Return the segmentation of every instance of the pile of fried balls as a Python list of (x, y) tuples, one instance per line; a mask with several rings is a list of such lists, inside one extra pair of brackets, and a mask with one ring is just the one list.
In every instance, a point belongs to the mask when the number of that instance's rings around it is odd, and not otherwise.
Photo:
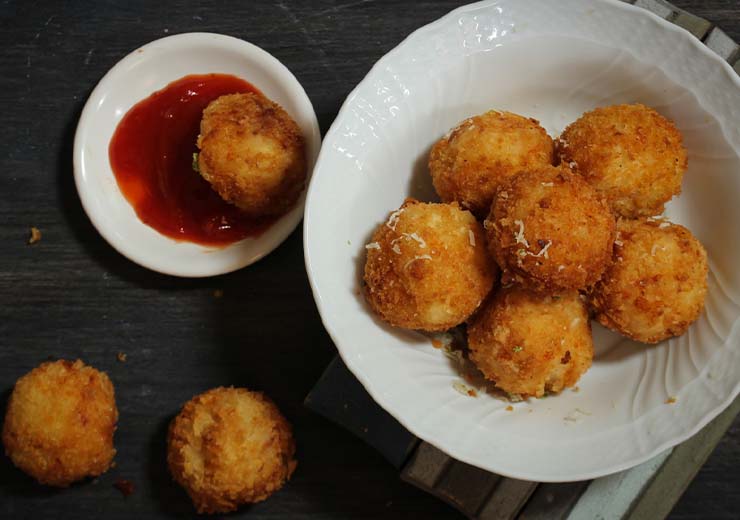
[(707, 286), (707, 255), (701, 243), (684, 227), (662, 218), (665, 203), (678, 194), (689, 161), (678, 128), (669, 120), (648, 106), (636, 104), (601, 107), (584, 114), (553, 140), (536, 120), (508, 112), (492, 111), (464, 120), (432, 146), (428, 165), (440, 204), (408, 199), (378, 227), (367, 246), (363, 292), (373, 312), (392, 326), (431, 332), (443, 331), (466, 324), (468, 355), (485, 377), (508, 394), (520, 398), (538, 397), (574, 386), (593, 361), (593, 344), (590, 319), (639, 342), (655, 343), (684, 333), (702, 312)]

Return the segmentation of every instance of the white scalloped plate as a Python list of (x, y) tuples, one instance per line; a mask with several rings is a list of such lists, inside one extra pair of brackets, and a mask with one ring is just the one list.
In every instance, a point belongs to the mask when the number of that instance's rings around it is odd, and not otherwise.
[[(468, 5), (417, 31), (379, 61), (347, 99), (324, 142), (309, 190), (305, 222), (305, 249), (307, 268), (322, 318), (343, 359), (376, 401), (413, 433), (460, 460), (506, 476), (535, 481), (567, 481), (593, 478), (631, 467), (688, 438), (723, 410), (740, 391), (740, 270), (740, 203), (740, 81), (730, 67), (686, 32), (634, 6), (607, 0), (501, 0)], [(667, 216), (691, 229), (706, 246), (710, 260), (709, 290), (704, 314), (685, 335), (653, 347), (641, 346), (594, 325), (597, 355), (592, 368), (580, 381), (580, 392), (566, 391), (559, 396), (515, 404), (513, 412), (504, 410), (508, 404), (482, 392), (477, 398), (463, 396), (452, 388), (459, 376), (448, 360), (424, 336), (387, 327), (372, 316), (358, 291), (365, 254), (363, 247), (375, 226), (408, 195), (429, 199), (433, 193), (425, 164), (430, 145), (459, 120), (495, 107), (538, 118), (553, 137), (584, 111), (598, 105), (642, 101), (674, 120), (683, 133), (690, 158), (681, 196), (668, 205)]]

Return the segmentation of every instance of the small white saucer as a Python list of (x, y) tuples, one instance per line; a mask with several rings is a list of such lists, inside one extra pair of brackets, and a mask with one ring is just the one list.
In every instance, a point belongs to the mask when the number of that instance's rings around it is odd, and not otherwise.
[(210, 247), (173, 239), (163, 235), (140, 221), (133, 208), (120, 191), (110, 165), (108, 150), (111, 138), (119, 122), (132, 106), (174, 81), (190, 74), (221, 73), (232, 74), (253, 84), (267, 96), (282, 106), (298, 123), (306, 139), (308, 162), (308, 181), (320, 148), (321, 140), (317, 119), (312, 105), (302, 86), (288, 69), (273, 56), (254, 45), (233, 37), (207, 33), (186, 33), (159, 39), (135, 50), (115, 65), (101, 80), (86, 103), (78, 124), (74, 145), (74, 171), (76, 186), (84, 209), (98, 231), (120, 253), (142, 266), (166, 274), (184, 277), (206, 277), (230, 272), (254, 263), (275, 249), (297, 226), (303, 215), (305, 192), (295, 207), (258, 237), (245, 239), (224, 247)]

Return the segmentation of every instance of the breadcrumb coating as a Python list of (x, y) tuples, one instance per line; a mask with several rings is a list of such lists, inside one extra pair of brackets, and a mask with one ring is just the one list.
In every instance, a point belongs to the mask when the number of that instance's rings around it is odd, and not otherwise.
[(685, 227), (658, 219), (623, 220), (618, 221), (618, 231), (613, 262), (589, 295), (589, 303), (599, 323), (637, 341), (648, 343), (656, 343), (668, 338), (683, 334), (702, 312), (706, 295), (708, 266), (706, 252), (701, 244)]
[(661, 214), (665, 203), (680, 193), (683, 175), (688, 165), (687, 153), (682, 143), (682, 135), (673, 123), (653, 109), (640, 104), (601, 107), (586, 113), (566, 128), (558, 141), (558, 153), (562, 162), (568, 164), (606, 197), (615, 213), (628, 218)]
[(541, 397), (547, 392), (559, 392), (565, 388), (574, 386), (590, 366), (593, 358), (593, 341), (586, 307), (576, 290), (551, 295), (542, 295), (517, 286), (512, 286), (500, 290), (482, 306), (470, 322), (468, 328), (468, 341), (471, 359), (489, 380), (508, 393), (523, 397)]
[(500, 186), (489, 216), (484, 223), (491, 253), (503, 271), (502, 284), (519, 283), (531, 289), (546, 292), (585, 288), (598, 281), (610, 261), (615, 233), (615, 219), (607, 204), (584, 180), (567, 169), (548, 166), (540, 169), (523, 172), (512, 177)]
[(443, 331), (464, 322), (475, 310), (490, 291), (497, 275), (497, 269), (486, 249), (485, 237), (481, 226), (470, 212), (463, 210), (455, 203), (427, 204), (408, 198), (405, 203), (377, 228), (370, 243), (366, 245), (367, 255), (364, 273), (365, 296), (372, 309), (384, 320), (394, 326), (429, 331)]
[(223, 513), (235, 510), (241, 505), (263, 501), (284, 485), (296, 467), (294, 442), (290, 425), (272, 401), (263, 394), (242, 388), (218, 387), (192, 398), (170, 424), (168, 435), (168, 464), (174, 479), (185, 488), (199, 513)]
[(86, 477), (101, 475), (110, 467), (116, 452), (113, 441), (118, 415), (112, 383), (106, 374), (79, 361), (59, 361), (45, 362), (18, 380), (10, 397), (3, 427), (2, 438), (6, 453), (16, 466), (42, 483), (50, 486), (65, 487)]
[(234, 204), (246, 213), (255, 217), (283, 214), (293, 206), (303, 190), (306, 176), (306, 163), (304, 139), (298, 126), (284, 109), (261, 94), (246, 93), (221, 96), (209, 104), (204, 111), (197, 145), (200, 150), (197, 160), (199, 173), (208, 181), (224, 200)]
[(536, 120), (508, 112), (490, 111), (463, 121), (435, 144), (430, 153), (429, 166), (435, 189), (443, 202), (455, 201), (481, 219), (488, 214), (496, 189), (504, 180), (520, 171), (554, 164), (554, 145), (552, 139)]

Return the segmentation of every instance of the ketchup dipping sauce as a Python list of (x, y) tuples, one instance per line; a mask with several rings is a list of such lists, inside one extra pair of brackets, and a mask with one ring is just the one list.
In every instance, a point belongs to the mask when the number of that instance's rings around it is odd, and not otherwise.
[(109, 146), (109, 160), (120, 190), (135, 210), (140, 220), (162, 234), (177, 240), (187, 241), (210, 246), (224, 246), (243, 239), (260, 235), (279, 217), (250, 218), (236, 207), (224, 201), (193, 167), (202, 114), (208, 104), (222, 95), (251, 92), (260, 93), (253, 85), (235, 76), (224, 74), (188, 75), (175, 81), (133, 106), (118, 124)]

